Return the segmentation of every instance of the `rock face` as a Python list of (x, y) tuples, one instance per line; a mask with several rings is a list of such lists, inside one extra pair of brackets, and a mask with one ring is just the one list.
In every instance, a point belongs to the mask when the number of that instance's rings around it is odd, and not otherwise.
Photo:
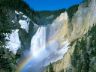
[[(27, 21), (23, 23), (25, 23), (30, 25), (29, 32), (34, 28), (32, 27), (35, 27), (31, 21), (28, 21), (28, 23), (26, 23), (29, 18), (28, 15), (31, 16), (30, 13), (34, 14), (33, 13), (33, 11), (31, 11), (28, 7), (23, 1), (19, 0), (0, 0), (0, 72), (15, 72), (16, 69), (17, 59), (21, 57), (19, 56), (23, 54), (23, 50), (27, 48), (25, 47), (31, 45), (27, 43), (31, 41), (29, 40), (31, 38), (35, 31), (35, 30), (29, 34), (28, 32), (27, 33), (25, 28), (24, 30), (24, 24), (22, 25), (20, 25), (19, 20), (22, 20)], [(29, 39), (26, 38), (27, 36)], [(25, 41), (24, 43), (22, 42)], [(23, 8), (25, 9), (22, 9)], [(31, 30), (30, 29), (31, 27)]]
[[(5, 46), (5, 48), (8, 48), (9, 53), (10, 51), (14, 53), (11, 53), (15, 56), (13, 57), (17, 59), (13, 60), (15, 61), (14, 65), (17, 64), (20, 57), (21, 56), (22, 56), (26, 55), (27, 54), (23, 52), (28, 50), (29, 52), (30, 48), (31, 40), (33, 36), (36, 32), (38, 28), (38, 26), (40, 27), (41, 25), (46, 26), (49, 24), (50, 25), (61, 13), (65, 11), (65, 9), (56, 11), (48, 12), (41, 12), (35, 11), (35, 12), (28, 7), (22, 0), (11, 0), (13, 1), (7, 0), (0, 0), (0, 43), (2, 38), (3, 38), (7, 40), (7, 42), (6, 40), (4, 45), (2, 45), (3, 46)], [(1, 61), (3, 61), (3, 62), (7, 62), (5, 58), (4, 61), (3, 60), (3, 58), (1, 58), (1, 56), (0, 55), (0, 66), (1, 65), (0, 71), (5, 72), (6, 72), (6, 70), (5, 71), (6, 68), (7, 67), (3, 64), (1, 64), (2, 63)], [(0, 46), (0, 51), (2, 48), (1, 45)], [(4, 57), (7, 54), (6, 51)], [(8, 63), (14, 62), (10, 60), (12, 62), (7, 61), (9, 62)], [(1, 54), (2, 52), (2, 50), (0, 54), (1, 55), (2, 55), (4, 54)], [(9, 60), (11, 58), (9, 55), (10, 58), (7, 59)], [(18, 66), (14, 67), (14, 71), (15, 69), (15, 68)], [(9, 69), (7, 71), (10, 72), (13, 70), (9, 71), (8, 71)], [(1, 67), (5, 67), (5, 68), (4, 69), (3, 68)], [(56, 19), (58, 20), (60, 19)], [(59, 21), (55, 21), (57, 22)], [(11, 67), (12, 69), (12, 66)]]
[[(64, 42), (67, 41), (70, 43), (70, 47), (62, 59), (51, 64), (49, 66), (45, 68), (45, 72), (67, 72), (96, 72), (96, 39), (95, 41), (96, 28), (95, 23), (96, 25), (95, 17), (96, 19), (96, 0), (90, 0), (86, 1), (80, 5), (76, 5), (70, 8), (65, 11), (65, 9), (54, 11), (44, 11), (38, 12), (40, 11), (34, 11), (29, 8), (23, 1), (19, 0), (11, 0), (13, 1), (7, 0), (0, 0), (0, 40), (2, 39), (2, 35), (6, 35), (7, 32), (7, 35), (12, 36), (13, 33), (11, 32), (15, 32), (17, 33), (13, 35), (13, 38), (14, 40), (18, 40), (15, 37), (18, 37), (19, 44), (17, 43), (18, 45), (20, 44), (19, 48), (17, 49), (15, 53), (17, 58), (19, 58), (22, 53), (23, 55), (25, 50), (29, 50), (31, 45), (31, 40), (33, 36), (34, 34), (35, 36), (36, 31), (39, 30), (39, 27), (44, 26), (47, 28), (46, 32), (47, 36), (45, 37), (49, 39), (48, 41), (46, 38), (47, 43), (50, 44), (53, 40), (53, 43), (55, 39), (57, 42), (58, 43), (60, 42), (60, 46), (59, 43), (58, 46), (60, 51), (61, 52), (57, 51), (58, 49), (55, 48), (55, 45), (54, 46), (55, 49), (51, 48), (49, 49), (53, 51), (56, 50), (55, 52), (54, 53), (52, 52), (54, 55), (59, 52), (61, 54), (63, 45), (64, 47)], [(16, 41), (14, 41), (12, 39), (11, 45), (13, 41), (13, 46)], [(49, 62), (47, 58), (48, 57), (45, 57), (47, 62)], [(12, 47), (8, 49), (10, 49), (10, 51), (12, 51)], [(11, 42), (10, 38), (12, 37), (10, 37), (6, 39), (9, 39)], [(14, 35), (19, 35), (17, 36), (14, 37)], [(50, 60), (50, 58), (52, 59), (53, 57), (49, 57)], [(40, 38), (40, 36), (38, 36), (37, 41), (39, 37)], [(41, 36), (43, 35), (41, 32)], [(52, 69), (54, 70), (50, 70), (50, 68)], [(43, 38), (41, 39), (42, 41), (43, 39)], [(8, 43), (9, 45), (11, 44), (9, 43)], [(34, 51), (35, 53), (35, 48)], [(33, 44), (32, 46), (34, 46)], [(13, 47), (14, 50), (14, 46)], [(51, 56), (51, 54), (49, 55)], [(34, 41), (33, 42), (34, 44)], [(51, 65), (51, 68), (50, 66)]]
[[(7, 1), (5, 0), (1, 0), (0, 3), (0, 32), (7, 33), (12, 33), (12, 30), (18, 30), (18, 33), (21, 44), (20, 48), (21, 48), (17, 53), (23, 54), (22, 53), (22, 51), (30, 48), (31, 39), (32, 37), (36, 32), (38, 28), (38, 25), (44, 25), (51, 24), (54, 19), (59, 15), (61, 14), (59, 13), (66, 11), (64, 10), (56, 11), (50, 12), (50, 11), (48, 12), (44, 11), (46, 12), (41, 12), (35, 11), (30, 9), (24, 1), (20, 0), (15, 0), (17, 1), (13, 0), (12, 1), (8, 0)], [(8, 34), (9, 36), (11, 35), (9, 34)]]
[[(95, 37), (96, 33), (95, 35), (96, 31), (96, 26), (94, 26), (90, 29), (92, 30), (89, 30), (87, 34), (86, 34), (82, 37), (79, 38), (72, 43), (71, 47), (68, 52), (64, 55), (64, 58), (54, 63), (53, 62), (53, 66), (52, 64), (54, 72), (96, 72), (96, 48), (95, 41), (96, 41)], [(50, 69), (49, 68), (48, 66), (45, 72), (46, 72)]]
[[(69, 36), (67, 37), (70, 42), (70, 48), (66, 54), (64, 54), (64, 58), (56, 62), (52, 63), (53, 71), (52, 72), (96, 72), (96, 48), (95, 41), (96, 29), (95, 22), (96, 24), (95, 20), (96, 16), (95, 17), (96, 8), (95, 10), (96, 6), (96, 0), (91, 0), (93, 1), (88, 0), (90, 1), (84, 3), (79, 6), (77, 12), (73, 15), (72, 20), (70, 23), (72, 25), (69, 25), (73, 27), (72, 28), (71, 32), (69, 28)], [(50, 68), (50, 65), (46, 67), (45, 72), (51, 72), (51, 70), (52, 68)]]

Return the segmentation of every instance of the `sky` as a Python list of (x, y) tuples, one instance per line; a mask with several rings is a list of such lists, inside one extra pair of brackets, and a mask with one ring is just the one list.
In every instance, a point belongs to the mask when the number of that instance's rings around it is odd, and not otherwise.
[(31, 9), (38, 10), (42, 10), (40, 11), (45, 10), (56, 10), (64, 8), (68, 8), (73, 5), (78, 4), (79, 4), (84, 0), (24, 0), (29, 6)]

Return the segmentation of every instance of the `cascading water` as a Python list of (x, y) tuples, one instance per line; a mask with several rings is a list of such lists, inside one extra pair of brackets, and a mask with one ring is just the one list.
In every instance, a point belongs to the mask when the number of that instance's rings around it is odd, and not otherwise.
[[(51, 62), (54, 62), (58, 60), (63, 58), (64, 55), (67, 51), (69, 47), (69, 40), (70, 42), (80, 37), (84, 34), (90, 29), (88, 28), (93, 26), (93, 24), (96, 24), (96, 19), (95, 21), (96, 15), (96, 0), (89, 1), (91, 1), (89, 5), (87, 7), (84, 5), (80, 5), (77, 12), (73, 15), (71, 24), (69, 25), (72, 26), (72, 30), (69, 29), (70, 31), (70, 37), (67, 38), (64, 37), (67, 37), (68, 30), (67, 31), (68, 19), (67, 12), (63, 13), (60, 14), (51, 24), (44, 26), (36, 27), (38, 28), (37, 32), (33, 31), (33, 29), (31, 30), (29, 29), (33, 28), (29, 21), (30, 21), (30, 19), (23, 15), (22, 12), (15, 11), (17, 17), (20, 15), (20, 19), (21, 20), (17, 19), (17, 21), (13, 20), (11, 21), (14, 23), (18, 21), (21, 27), (19, 28), (21, 29), (16, 29), (12, 31), (13, 32), (9, 35), (9, 39), (8, 37), (5, 37), (9, 40), (6, 44), (6, 48), (9, 48), (11, 52), (12, 50), (15, 55), (17, 51), (20, 46), (27, 48), (29, 48), (30, 46), (30, 50), (28, 54), (28, 52), (26, 53), (25, 51), (26, 57), (25, 59), (24, 57), (22, 61), (21, 59), (20, 66), (18, 68), (17, 72), (40, 72), (40, 69), (47, 65)], [(53, 15), (46, 17), (46, 21), (48, 18), (50, 19), (55, 16)], [(23, 37), (23, 33), (25, 33), (25, 37)], [(66, 38), (67, 39), (69, 38), (69, 39), (67, 42)], [(23, 38), (27, 37), (26, 38), (27, 39), (23, 39)], [(28, 37), (30, 37), (28, 40), (27, 36)], [(33, 32), (35, 33), (33, 36)], [(22, 39), (18, 39), (21, 37)], [(30, 45), (30, 43), (31, 44), (31, 48)], [(32, 40), (31, 38), (32, 36)], [(38, 21), (38, 18), (37, 19)], [(31, 40), (31, 43), (30, 42)]]
[(38, 55), (42, 53), (43, 49), (44, 51), (46, 47), (46, 27), (39, 27), (36, 33), (33, 37), (31, 41), (31, 52), (33, 57), (38, 57)]
[[(32, 45), (30, 47), (30, 52), (29, 50), (24, 52), (24, 58), (20, 60), (19, 65), (17, 69), (17, 72), (29, 72), (27, 71), (34, 72), (41, 72), (43, 71), (39, 71), (44, 67), (50, 63), (54, 62), (63, 58), (64, 55), (67, 51), (69, 47), (69, 43), (68, 40), (67, 40), (64, 38), (67, 32), (67, 30), (68, 18), (67, 12), (63, 12), (65, 13), (61, 13), (60, 16), (57, 17), (52, 23), (53, 24), (49, 24), (45, 26), (42, 26), (44, 25), (38, 27), (37, 32), (33, 35), (31, 41), (30, 39), (31, 43), (28, 45)], [(27, 37), (25, 40), (19, 39), (22, 35), (23, 36), (21, 32), (22, 32), (22, 31), (18, 29), (18, 30), (15, 31), (10, 34), (9, 38), (10, 38), (8, 42), (7, 43), (8, 48), (10, 45), (10, 50), (16, 53), (19, 47), (22, 46), (23, 43), (21, 42), (23, 42), (27, 40)], [(25, 17), (25, 15), (23, 18), (19, 20), (19, 24), (21, 25), (21, 29), (25, 32), (29, 34), (30, 33), (29, 28), (29, 23), (30, 19)], [(16, 14), (20, 14), (22, 12), (16, 12), (15, 10)], [(12, 43), (14, 39), (12, 38), (16, 38), (14, 42), (15, 42), (14, 44)], [(14, 46), (17, 44), (19, 46)], [(25, 42), (25, 46), (26, 46), (26, 42)]]
[[(29, 56), (28, 55), (24, 62), (25, 64), (23, 66), (23, 70), (22, 68), (21, 72), (29, 72), (27, 71), (34, 72), (43, 72), (39, 70), (43, 69), (42, 68), (52, 62), (54, 62), (58, 60), (63, 58), (64, 55), (67, 51), (69, 47), (68, 44), (69, 46), (69, 42), (66, 40), (64, 40), (64, 34), (62, 34), (63, 30), (65, 29), (61, 26), (65, 26), (67, 18), (64, 17), (67, 17), (67, 13), (65, 13), (67, 12), (63, 13), (54, 21), (53, 22), (50, 26), (40, 26), (37, 31), (34, 35), (31, 40), (31, 46)], [(47, 33), (49, 30), (49, 36)], [(55, 24), (55, 25), (52, 24), (56, 23)], [(53, 33), (51, 32), (54, 31)], [(62, 36), (57, 36), (60, 35)], [(60, 22), (60, 26), (59, 24)], [(62, 29), (62, 32), (61, 31)], [(65, 41), (62, 41), (63, 40)]]
[[(58, 60), (63, 58), (64, 55), (67, 51), (69, 47), (69, 42), (65, 39), (68, 39), (68, 38), (64, 38), (67, 37), (67, 33), (69, 32), (68, 30), (68, 17), (67, 12), (63, 12), (65, 13), (61, 13), (60, 16), (57, 17), (52, 23), (47, 26), (43, 26), (39, 27), (37, 31), (32, 38), (31, 42), (31, 46), (30, 50), (31, 49), (28, 57), (23, 61), (22, 65), (19, 66), (21, 67), (19, 71), (20, 72), (29, 72), (27, 71), (34, 72), (40, 72), (40, 69), (47, 65), (51, 62), (54, 62)], [(74, 15), (72, 19), (72, 21), (70, 25), (71, 26), (72, 24), (72, 30), (70, 31), (71, 35), (70, 33), (69, 40), (70, 42), (74, 40), (80, 36), (81, 36), (87, 32), (90, 26), (91, 27), (96, 21), (95, 22), (96, 13), (95, 15), (96, 9), (95, 11), (96, 7), (96, 0), (92, 0), (92, 2), (90, 3), (88, 7), (83, 7), (85, 6), (80, 5), (77, 12)]]

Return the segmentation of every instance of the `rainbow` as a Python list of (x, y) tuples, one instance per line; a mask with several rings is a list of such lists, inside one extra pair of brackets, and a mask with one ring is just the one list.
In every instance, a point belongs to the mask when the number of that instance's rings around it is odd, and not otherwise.
[(22, 72), (23, 68), (32, 60), (32, 55), (31, 55), (27, 56), (27, 57), (22, 59), (18, 64), (17, 67), (16, 72)]
[[(27, 66), (29, 62), (30, 62), (34, 59), (37, 59), (38, 61), (38, 56), (40, 56), (40, 52), (42, 56), (42, 52), (45, 48), (46, 47), (50, 47), (50, 46), (52, 43), (54, 47), (54, 41), (58, 41), (60, 44), (60, 48), (64, 48), (61, 46), (64, 46), (65, 43), (67, 43), (64, 38), (67, 34), (68, 32), (68, 28), (67, 30), (68, 27), (67, 22), (68, 24), (68, 19), (67, 21), (68, 17), (66, 11), (65, 13), (61, 13), (61, 15), (55, 20), (60, 21), (64, 21), (61, 23), (65, 22), (64, 23), (61, 28), (58, 29), (55, 33), (56, 34), (50, 35), (50, 36), (46, 42), (46, 39), (44, 35), (46, 35), (46, 27), (39, 27), (37, 31), (33, 37), (32, 40), (32, 42), (31, 42), (33, 50), (31, 50), (32, 52), (25, 58), (24, 58), (18, 63), (16, 72), (22, 72), (22, 70), (23, 70), (25, 66)], [(65, 48), (63, 49), (60, 50), (59, 48), (58, 52), (60, 52), (62, 50), (64, 50), (62, 52), (64, 52), (60, 54), (63, 54), (65, 52)], [(41, 42), (40, 44), (42, 45), (39, 45), (38, 43)], [(39, 42), (37, 41), (40, 40)], [(66, 48), (68, 49), (67, 46)], [(54, 50), (53, 52), (55, 52)]]

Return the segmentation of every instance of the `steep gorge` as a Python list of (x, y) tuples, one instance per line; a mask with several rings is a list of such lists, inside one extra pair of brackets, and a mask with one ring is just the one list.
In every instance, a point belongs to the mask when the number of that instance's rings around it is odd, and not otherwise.
[(70, 42), (70, 47), (68, 51), (64, 55), (63, 59), (60, 60), (51, 64), (47, 67), (46, 66), (45, 72), (51, 72), (51, 70), (53, 67), (53, 71), (52, 72), (54, 71), (55, 72), (95, 72), (96, 70), (96, 50), (95, 39), (96, 35), (95, 37), (96, 33), (95, 34), (96, 30), (95, 21), (96, 15), (95, 17), (96, 9), (96, 0), (89, 0), (86, 4), (86, 2), (80, 5), (79, 6), (77, 12), (73, 15), (72, 20), (70, 23), (69, 21), (70, 25), (68, 26), (72, 26), (72, 27), (71, 31), (69, 28), (71, 27), (67, 28), (69, 29), (69, 36), (67, 36), (67, 38)]
[[(1, 35), (8, 36), (4, 38), (9, 40), (5, 42), (6, 47), (11, 51), (13, 52), (16, 58), (16, 62), (15, 64), (19, 64), (19, 62), (20, 60), (21, 62), (20, 64), (24, 61), (25, 63), (27, 59), (28, 58), (30, 65), (25, 64), (23, 70), (25, 67), (25, 69), (29, 66), (30, 66), (27, 70), (27, 71), (36, 72), (36, 70), (40, 72), (41, 67), (43, 70), (43, 66), (45, 68), (45, 72), (51, 72), (50, 69), (50, 65), (46, 69), (45, 66), (46, 66), (52, 62), (52, 66), (54, 71), (57, 72), (95, 72), (96, 62), (96, 58), (95, 52), (96, 54), (95, 41), (95, 31), (96, 25), (95, 27), (96, 21), (95, 22), (96, 14), (96, 0), (86, 0), (85, 3), (79, 4), (81, 5), (76, 5), (66, 10), (64, 9), (59, 10), (55, 11), (34, 11), (29, 8), (23, 1), (19, 0), (14, 1), (10, 2), (10, 0), (1, 0), (0, 3), (0, 37)], [(21, 67), (20, 65), (19, 65), (17, 65), (17, 69)], [(15, 70), (18, 72), (22, 72), (24, 71)], [(31, 57), (28, 55), (31, 51)], [(3, 68), (0, 69), (1, 71), (2, 70)], [(22, 57), (23, 59), (23, 61), (22, 62)], [(3, 67), (3, 63), (2, 66), (0, 67)], [(0, 48), (1, 50), (1, 45)], [(32, 62), (33, 64), (30, 63)], [(35, 60), (35, 64), (34, 62)]]

